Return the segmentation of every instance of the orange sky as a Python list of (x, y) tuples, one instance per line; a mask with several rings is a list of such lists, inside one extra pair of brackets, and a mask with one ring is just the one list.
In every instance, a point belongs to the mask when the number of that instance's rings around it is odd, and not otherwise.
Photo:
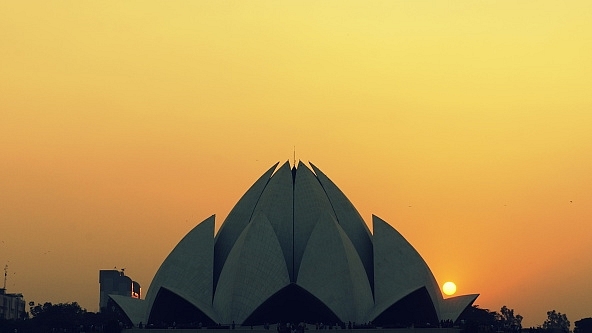
[(195, 224), (216, 213), (218, 225), (249, 186), (274, 163), (292, 159), (294, 145), (298, 159), (313, 162), (342, 189), (368, 222), (373, 213), (388, 221), (412, 243), (429, 264), (439, 282), (456, 281), (459, 294), (482, 293), (476, 304), (496, 311), (504, 304), (525, 317), (525, 326), (541, 325), (549, 309), (563, 312), (572, 322), (592, 315), (592, 260), (592, 222), (592, 2), (586, 1), (352, 1), (247, 2), (239, 1), (59, 1), (0, 1), (0, 266), (9, 265), (8, 290), (23, 293), (27, 301), (76, 302), (94, 312), (98, 307), (98, 269), (123, 268), (146, 289), (163, 258)]

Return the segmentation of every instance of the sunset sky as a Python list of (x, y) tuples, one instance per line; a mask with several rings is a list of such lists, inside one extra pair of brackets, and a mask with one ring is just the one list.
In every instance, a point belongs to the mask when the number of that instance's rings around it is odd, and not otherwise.
[(198, 223), (215, 213), (218, 227), (243, 193), (274, 163), (295, 159), (314, 163), (341, 188), (369, 224), (373, 213), (392, 224), (419, 251), (440, 283), (455, 281), (459, 294), (481, 293), (475, 304), (495, 311), (506, 305), (525, 317), (524, 326), (541, 325), (550, 309), (565, 313), (571, 322), (592, 316), (592, 25), (592, 1), (344, 1), (0, 1), (0, 266), (8, 265), (8, 292), (22, 292), (27, 302), (78, 302), (90, 311), (98, 311), (98, 269), (122, 268), (143, 287), (144, 295), (159, 265), (182, 237)]

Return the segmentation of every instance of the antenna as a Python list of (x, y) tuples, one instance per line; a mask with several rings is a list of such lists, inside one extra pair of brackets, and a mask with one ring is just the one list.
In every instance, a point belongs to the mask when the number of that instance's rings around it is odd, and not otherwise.
[(4, 278), (3, 289), (6, 290), (7, 279), (8, 265), (5, 265), (4, 272)]
[(295, 152), (295, 146), (294, 146), (293, 161), (293, 166), (296, 167), (296, 163)]

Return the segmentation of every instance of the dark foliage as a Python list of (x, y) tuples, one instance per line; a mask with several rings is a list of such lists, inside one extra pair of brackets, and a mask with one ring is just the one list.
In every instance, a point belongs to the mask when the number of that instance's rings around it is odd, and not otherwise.
[(79, 304), (75, 302), (54, 304), (47, 302), (42, 305), (38, 304), (30, 308), (30, 313), (34, 322), (39, 326), (46, 328), (52, 328), (71, 331), (83, 324), (85, 314), (87, 313), (85, 309), (81, 308)]
[(575, 324), (574, 333), (592, 333), (592, 318), (584, 318), (579, 320), (574, 323)]
[(521, 328), (521, 324), (523, 317), (520, 315), (514, 315), (514, 310), (510, 309), (505, 306), (501, 308), (500, 313), (486, 309), (481, 309), (478, 305), (474, 305), (466, 309), (459, 317), (456, 324), (460, 326), (463, 332), (469, 333), (486, 332), (507, 332), (505, 333), (519, 332)]
[(121, 326), (117, 320), (110, 315), (99, 313), (88, 312), (76, 302), (53, 304), (49, 302), (42, 304), (36, 304), (30, 301), (30, 318), (22, 320), (0, 320), (0, 333), (40, 333), (55, 332), (72, 333), (101, 331), (107, 333), (119, 333), (121, 330)]
[(556, 311), (552, 310), (547, 312), (547, 320), (543, 324), (543, 329), (548, 332), (559, 333), (569, 333), (570, 323), (566, 315)]

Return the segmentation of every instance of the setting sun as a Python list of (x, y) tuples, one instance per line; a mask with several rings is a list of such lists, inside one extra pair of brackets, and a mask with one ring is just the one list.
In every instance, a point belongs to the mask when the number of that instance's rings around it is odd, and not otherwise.
[(445, 282), (442, 287), (443, 293), (449, 296), (455, 294), (457, 288), (454, 282)]

